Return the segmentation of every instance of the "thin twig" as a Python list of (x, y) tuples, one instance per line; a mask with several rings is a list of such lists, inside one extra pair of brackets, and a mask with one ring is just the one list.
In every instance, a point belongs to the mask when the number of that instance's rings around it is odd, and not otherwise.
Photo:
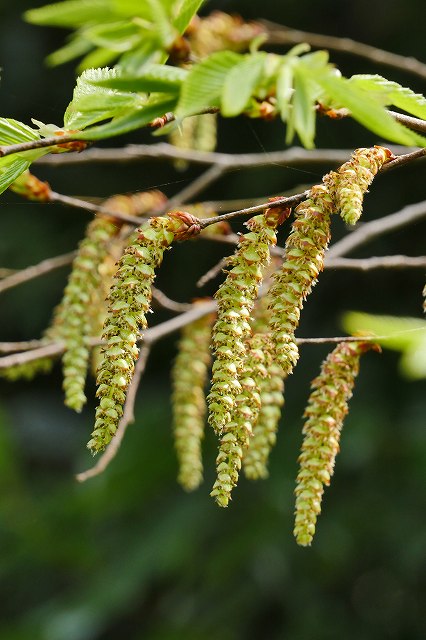
[[(167, 335), (176, 331), (190, 323), (216, 310), (216, 302), (213, 300), (207, 302), (192, 304), (190, 309), (171, 319), (146, 330), (141, 337), (146, 342), (153, 343)], [(5, 356), (0, 358), (0, 369), (24, 363), (44, 357), (56, 356), (64, 352), (65, 346), (64, 342), (57, 342), (45, 344), (38, 343), (41, 345), (37, 348)], [(90, 341), (91, 346), (96, 346), (103, 343), (100, 339), (95, 338)]]
[[(285, 165), (299, 165), (308, 163), (323, 164), (340, 164), (344, 162), (350, 157), (352, 150), (326, 149), (307, 150), (300, 147), (294, 147), (280, 151), (240, 154), (232, 154), (216, 152), (210, 152), (187, 149), (180, 149), (168, 143), (163, 142), (154, 144), (138, 145), (129, 145), (123, 148), (102, 149), (92, 148), (77, 154), (70, 154), (48, 155), (36, 160), (37, 164), (47, 164), (55, 166), (60, 166), (72, 164), (101, 163), (118, 163), (139, 162), (145, 159), (163, 160), (168, 159), (173, 160), (180, 159), (197, 164), (214, 164), (237, 169), (263, 166), (272, 164)], [(391, 148), (395, 154), (404, 152), (406, 148), (395, 145)]]
[(0, 146), (0, 157), (4, 157), (16, 153), (20, 153), (26, 151), (59, 145), (70, 142), (79, 142), (79, 140), (72, 135), (65, 135), (61, 136), (56, 136), (48, 138), (45, 138), (9, 145)]
[(225, 220), (230, 220), (236, 217), (243, 216), (264, 211), (269, 208), (285, 206), (286, 207), (291, 207), (297, 205), (305, 199), (309, 197), (310, 190), (307, 190), (301, 193), (281, 198), (265, 203), (235, 211), (211, 218), (201, 219), (200, 224), (201, 228), (204, 228), (212, 224)]
[(365, 223), (350, 234), (331, 246), (327, 256), (329, 260), (346, 254), (355, 248), (366, 243), (376, 237), (407, 225), (421, 219), (426, 216), (426, 200), (415, 204), (408, 205), (397, 212), (375, 220)]
[(216, 164), (214, 164), (186, 187), (176, 194), (176, 195), (169, 199), (162, 209), (163, 210), (167, 209), (169, 210), (186, 202), (194, 198), (222, 176), (225, 170), (223, 166)]
[(0, 281), (0, 293), (1, 293), (11, 288), (34, 279), (63, 266), (70, 264), (76, 255), (76, 251), (74, 251), (69, 253), (46, 259), (37, 264), (18, 271)]
[(262, 21), (268, 30), (268, 43), (273, 44), (296, 44), (302, 42), (306, 42), (317, 48), (321, 48), (339, 51), (364, 58), (376, 63), (405, 71), (426, 79), (426, 64), (423, 63), (412, 57), (403, 56), (374, 47), (351, 39), (313, 33), (303, 31), (280, 25), (267, 21)]
[[(399, 167), (426, 156), (426, 148), (422, 148), (415, 151), (399, 155), (394, 159), (383, 165), (380, 170), (380, 173), (384, 173), (395, 168)], [(426, 133), (426, 125), (424, 130)]]
[(181, 313), (186, 311), (191, 310), (193, 305), (189, 303), (183, 303), (177, 302), (171, 299), (167, 296), (160, 290), (152, 286), (152, 298), (162, 307), (171, 311)]
[(325, 268), (342, 269), (350, 269), (354, 270), (367, 271), (375, 269), (388, 268), (404, 269), (405, 268), (422, 268), (426, 267), (426, 256), (420, 256), (416, 257), (401, 255), (394, 255), (390, 256), (371, 257), (366, 259), (334, 258), (330, 258), (326, 257), (325, 264)]
[(226, 266), (227, 262), (227, 258), (225, 257), (220, 259), (218, 263), (216, 264), (203, 275), (199, 279), (196, 283), (196, 287), (200, 288), (219, 275), (224, 267)]
[(114, 218), (118, 220), (132, 224), (137, 226), (144, 222), (144, 219), (133, 216), (117, 211), (115, 211), (101, 205), (97, 205), (81, 199), (65, 195), (52, 191), (50, 194), (50, 202), (57, 202), (64, 205), (85, 210), (96, 215), (103, 215)]
[(105, 470), (117, 454), (125, 434), (128, 425), (134, 422), (134, 409), (136, 397), (141, 378), (145, 370), (150, 351), (150, 345), (145, 343), (140, 352), (135, 368), (132, 380), (128, 390), (123, 410), (123, 414), (118, 425), (116, 433), (104, 452), (93, 467), (76, 475), (76, 479), (81, 483), (104, 472)]
[(11, 342), (0, 342), (0, 353), (12, 353), (20, 351), (25, 351), (35, 349), (40, 347), (40, 340), (29, 340), (31, 341)]

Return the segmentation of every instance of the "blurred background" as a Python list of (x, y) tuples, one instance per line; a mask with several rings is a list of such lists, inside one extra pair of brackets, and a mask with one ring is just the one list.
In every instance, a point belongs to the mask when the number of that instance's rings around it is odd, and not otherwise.
[[(208, 494), (214, 478), (215, 440), (208, 432), (205, 444), (205, 484), (193, 494), (186, 495), (175, 483), (177, 470), (170, 427), (170, 367), (175, 354), (176, 335), (155, 346), (138, 396), (136, 418), (113, 465), (100, 477), (78, 485), (73, 476), (93, 463), (85, 447), (92, 426), (95, 382), (89, 381), (90, 401), (80, 416), (63, 407), (59, 366), (51, 375), (15, 385), (1, 381), (0, 428), (0, 640), (181, 640), (383, 640), (417, 640), (426, 637), (426, 491), (425, 381), (410, 382), (399, 375), (397, 353), (366, 354), (345, 426), (333, 483), (326, 493), (312, 548), (298, 548), (292, 537), (294, 488), (303, 414), (310, 384), (328, 350), (328, 346), (303, 346), (299, 365), (287, 385), (286, 404), (277, 445), (272, 454), (269, 479), (255, 484), (242, 479), (229, 509), (218, 509)], [(246, 19), (264, 18), (304, 30), (344, 36), (425, 61), (424, 29), (426, 4), (412, 0), (342, 2), (337, 0), (235, 1), (206, 2), (205, 12), (215, 9), (241, 13)], [(74, 65), (47, 70), (44, 57), (63, 43), (66, 31), (29, 26), (20, 18), (24, 10), (42, 4), (33, 0), (0, 1), (0, 115), (30, 123), (30, 117), (59, 125), (74, 85)], [(347, 310), (421, 317), (422, 270), (359, 272), (326, 270), (305, 308), (299, 336), (342, 335), (341, 314)], [(82, 211), (25, 202), (7, 191), (1, 198), (0, 267), (21, 268), (75, 248), (89, 219)], [(146, 162), (139, 164), (52, 168), (40, 165), (33, 171), (60, 193), (103, 198), (116, 193), (159, 188), (171, 197), (202, 171), (194, 166), (180, 173), (167, 163)], [(68, 272), (65, 268), (4, 293), (1, 300), (1, 341), (39, 338), (61, 296)], [(330, 166), (297, 168), (279, 166), (231, 173), (203, 194), (203, 199), (262, 197), (319, 181)], [(187, 243), (168, 254), (157, 285), (175, 300), (186, 301), (199, 293), (194, 283), (225, 251), (216, 244)], [(424, 198), (424, 164), (418, 163), (379, 178), (365, 205), (365, 220), (378, 218)], [(242, 119), (220, 122), (218, 150), (264, 152), (284, 147), (284, 129), (279, 123), (259, 123)], [(387, 235), (357, 251), (356, 257), (392, 254), (424, 255), (426, 221)], [(353, 148), (379, 142), (351, 121), (335, 121), (320, 120), (317, 147)], [(380, 73), (424, 94), (424, 84), (419, 78), (334, 52), (330, 56), (344, 73)], [(144, 131), (105, 143), (110, 146), (154, 140)], [(204, 295), (212, 295), (220, 279), (203, 288)], [(336, 220), (334, 238), (345, 231)], [(160, 311), (153, 321), (169, 317)]]

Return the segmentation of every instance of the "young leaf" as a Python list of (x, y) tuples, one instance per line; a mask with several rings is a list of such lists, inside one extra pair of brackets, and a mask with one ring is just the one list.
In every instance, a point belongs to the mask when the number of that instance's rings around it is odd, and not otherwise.
[(176, 116), (180, 118), (197, 113), (210, 106), (219, 106), (221, 93), (227, 76), (231, 69), (239, 63), (244, 57), (231, 51), (222, 51), (215, 53), (192, 68), (183, 84), (179, 101), (176, 111)]
[(68, 62), (89, 52), (93, 45), (78, 34), (78, 35), (74, 37), (64, 46), (47, 56), (46, 61), (49, 66), (57, 66)]
[(291, 100), (294, 92), (293, 85), (293, 65), (290, 60), (286, 57), (278, 73), (276, 85), (276, 92), (277, 102), (281, 117), (283, 121), (287, 121), (289, 117)]
[[(317, 94), (315, 86), (307, 75), (303, 71), (302, 65), (294, 65), (294, 91), (292, 104), (293, 108), (291, 118), (294, 129), (297, 133), (301, 141), (306, 148), (313, 148), (314, 144), (316, 118), (315, 105)], [(291, 141), (287, 134), (287, 144)], [(288, 135), (292, 131), (288, 129)]]
[(180, 68), (157, 64), (152, 64), (143, 68), (141, 72), (136, 75), (114, 75), (108, 78), (93, 82), (98, 86), (105, 87), (124, 91), (141, 92), (162, 92), (177, 93), (189, 73), (185, 70)]
[(24, 171), (26, 171), (31, 164), (31, 161), (20, 156), (11, 155), (0, 159), (0, 194), (4, 192)]
[(256, 87), (261, 80), (266, 54), (261, 53), (247, 56), (239, 63), (233, 67), (227, 76), (223, 88), (221, 106), (221, 112), (224, 116), (231, 117), (240, 114), (246, 106)]
[(340, 107), (345, 107), (349, 109), (353, 118), (359, 122), (365, 127), (376, 134), (388, 140), (405, 145), (426, 146), (426, 138), (415, 132), (408, 129), (394, 120), (384, 107), (365, 91), (354, 85), (346, 78), (333, 76), (325, 73), (317, 73), (314, 78), (336, 104)]
[(204, 0), (182, 0), (177, 3), (177, 11), (174, 18), (173, 23), (174, 26), (181, 35), (184, 32), (189, 24), (192, 18), (197, 12)]
[(90, 69), (86, 71), (78, 78), (72, 101), (67, 108), (64, 117), (64, 127), (70, 129), (82, 129), (103, 120), (119, 116), (130, 109), (140, 107), (144, 99), (135, 94), (120, 92), (98, 86), (94, 83), (115, 77), (118, 72), (107, 68), (105, 69)]
[(426, 100), (423, 95), (414, 93), (411, 89), (402, 86), (379, 75), (372, 75), (364, 74), (362, 75), (354, 75), (348, 80), (351, 84), (358, 87), (372, 95), (384, 106), (393, 105), (419, 118), (426, 119)]
[(0, 118), (0, 146), (9, 145), (39, 139), (39, 134), (34, 130), (28, 126), (16, 120), (7, 118)]
[(97, 24), (84, 30), (84, 38), (89, 41), (95, 46), (108, 49), (120, 53), (130, 50), (140, 42), (142, 37), (142, 33), (139, 26), (130, 22), (121, 21), (117, 22), (104, 24)]
[(82, 26), (88, 22), (98, 23), (100, 15), (103, 21), (114, 19), (116, 16), (115, 12), (109, 0), (68, 0), (68, 1), (49, 4), (39, 8), (29, 10), (25, 12), (24, 16), (27, 21), (33, 24), (68, 27), (78, 27)]
[(162, 116), (169, 111), (173, 111), (176, 105), (176, 98), (162, 95), (144, 106), (130, 112), (123, 116), (114, 118), (111, 122), (95, 127), (87, 129), (75, 136), (80, 140), (95, 140), (107, 138), (123, 134), (136, 129), (141, 128), (147, 125), (156, 118)]
[(373, 334), (375, 342), (386, 348), (402, 352), (399, 367), (402, 374), (411, 379), (418, 379), (426, 377), (426, 320), (406, 317), (381, 316), (357, 312), (347, 312), (343, 318), (343, 325), (346, 331), (353, 334), (361, 332)]

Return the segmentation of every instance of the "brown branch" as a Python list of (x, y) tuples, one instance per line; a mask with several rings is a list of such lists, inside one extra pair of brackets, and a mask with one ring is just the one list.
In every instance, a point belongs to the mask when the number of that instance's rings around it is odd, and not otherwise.
[[(398, 156), (394, 159), (383, 165), (379, 173), (385, 173), (385, 172), (404, 165), (409, 163), (415, 160), (422, 158), (426, 155), (426, 148), (422, 148), (415, 151), (403, 154)], [(426, 126), (425, 131), (426, 133)]]
[(422, 268), (426, 267), (426, 256), (420, 256), (416, 257), (401, 255), (373, 257), (363, 259), (337, 258), (326, 258), (325, 263), (325, 268), (340, 269), (350, 269), (364, 271), (383, 268), (395, 268), (399, 269), (410, 268)]
[(317, 48), (323, 48), (342, 52), (361, 57), (378, 64), (388, 66), (414, 74), (426, 80), (426, 64), (423, 63), (412, 57), (403, 56), (374, 47), (351, 39), (313, 33), (303, 31), (280, 25), (267, 21), (262, 21), (265, 26), (268, 30), (268, 43), (273, 44), (297, 44), (302, 42), (306, 42)]
[(301, 202), (309, 196), (310, 191), (308, 190), (301, 193), (281, 198), (265, 203), (242, 209), (211, 218), (201, 219), (200, 224), (201, 228), (204, 228), (212, 224), (225, 220), (230, 220), (236, 217), (248, 215), (264, 211), (269, 208), (284, 206), (287, 207), (293, 207)]
[(328, 252), (327, 259), (343, 256), (355, 248), (368, 242), (376, 237), (407, 225), (426, 216), (426, 200), (421, 202), (407, 206), (397, 212), (364, 224), (356, 229), (349, 235), (332, 245)]
[[(193, 304), (190, 309), (173, 318), (146, 330), (141, 337), (145, 343), (151, 344), (167, 335), (180, 329), (187, 324), (200, 318), (207, 314), (216, 310), (216, 302), (213, 300), (208, 302)], [(34, 349), (6, 356), (0, 358), (0, 369), (24, 363), (44, 357), (56, 356), (62, 353), (65, 348), (65, 344), (61, 342), (47, 343), (47, 344), (39, 342), (40, 346)], [(99, 338), (93, 338), (90, 343), (93, 347), (103, 343)]]
[(61, 136), (56, 136), (49, 138), (43, 138), (26, 142), (18, 143), (17, 144), (0, 146), (0, 157), (4, 157), (13, 154), (36, 149), (49, 147), (59, 145), (70, 142), (80, 142), (77, 138), (72, 135), (65, 135)]
[(81, 199), (57, 193), (53, 191), (50, 194), (50, 201), (77, 208), (87, 211), (96, 215), (104, 215), (110, 217), (138, 226), (144, 219), (133, 216), (117, 211), (115, 211), (101, 205), (97, 205)]
[(104, 452), (93, 467), (76, 475), (76, 479), (81, 483), (104, 472), (105, 470), (117, 454), (127, 429), (128, 425), (134, 422), (134, 408), (137, 393), (142, 376), (145, 370), (151, 347), (146, 343), (141, 350), (135, 368), (133, 377), (130, 385), (128, 389), (126, 400), (124, 406), (122, 419), (121, 417), (116, 433)]
[(181, 313), (186, 311), (191, 310), (193, 305), (188, 303), (183, 303), (177, 302), (171, 299), (167, 296), (160, 290), (152, 286), (152, 298), (162, 307), (171, 311)]
[(37, 264), (18, 271), (0, 281), (0, 293), (45, 274), (53, 270), (61, 267), (70, 264), (76, 255), (76, 251), (72, 252), (55, 257), (46, 259)]
[(31, 341), (11, 342), (0, 342), (0, 353), (12, 353), (20, 351), (24, 351), (38, 348), (40, 345), (40, 340), (29, 340)]
[[(262, 166), (272, 164), (300, 165), (308, 163), (329, 164), (340, 164), (344, 162), (350, 157), (352, 150), (326, 149), (307, 150), (300, 147), (294, 147), (280, 151), (240, 154), (232, 154), (216, 152), (209, 152), (187, 149), (180, 149), (170, 144), (162, 142), (148, 145), (129, 145), (120, 149), (106, 149), (92, 148), (77, 154), (65, 154), (44, 156), (36, 161), (39, 164), (60, 165), (94, 163), (119, 163), (138, 162), (145, 159), (163, 160), (168, 159), (173, 160), (180, 159), (197, 164), (214, 164), (237, 169)], [(405, 148), (395, 145), (391, 148), (395, 154), (402, 153)]]

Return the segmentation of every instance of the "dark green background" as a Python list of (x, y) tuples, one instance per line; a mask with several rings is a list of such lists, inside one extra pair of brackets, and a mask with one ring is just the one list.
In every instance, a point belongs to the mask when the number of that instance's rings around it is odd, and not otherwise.
[[(242, 479), (229, 510), (219, 510), (208, 495), (214, 476), (215, 441), (209, 433), (206, 440), (206, 482), (198, 492), (187, 496), (175, 484), (176, 467), (171, 436), (168, 375), (175, 348), (175, 336), (156, 346), (139, 395), (136, 424), (130, 428), (119, 456), (104, 476), (78, 486), (72, 475), (92, 463), (84, 447), (92, 426), (94, 399), (79, 417), (63, 407), (59, 367), (51, 376), (26, 384), (1, 384), (0, 439), (0, 640), (181, 640), (383, 640), (418, 640), (425, 637), (426, 490), (425, 384), (400, 378), (395, 353), (366, 355), (345, 427), (332, 487), (327, 490), (314, 544), (310, 549), (298, 549), (292, 537), (293, 488), (301, 437), (301, 416), (310, 385), (328, 348), (310, 345), (302, 348), (301, 362), (287, 386), (285, 413), (277, 446), (272, 455), (270, 479), (254, 485)], [(261, 2), (211, 2), (209, 7), (238, 12), (249, 18), (264, 17), (302, 29), (350, 37), (408, 56), (425, 59), (424, 29), (426, 9), (422, 2), (265, 1)], [(1, 115), (29, 122), (30, 117), (58, 124), (73, 91), (73, 66), (46, 70), (42, 58), (62, 43), (65, 32), (25, 25), (19, 15), (37, 2), (0, 2)], [(349, 309), (420, 317), (423, 271), (397, 272), (325, 272), (305, 308), (299, 336), (340, 335), (340, 314)], [(19, 268), (74, 248), (89, 218), (81, 211), (27, 203), (8, 193), (1, 195), (0, 266)], [(159, 186), (170, 196), (200, 172), (196, 167), (183, 174), (163, 163), (126, 166), (38, 169), (34, 172), (59, 192), (100, 197)], [(49, 321), (52, 308), (59, 300), (66, 278), (66, 269), (3, 294), (0, 303), (1, 341), (37, 338)], [(254, 171), (232, 173), (204, 195), (216, 198), (264, 196), (319, 179), (329, 167), (306, 167), (303, 171), (277, 166)], [(194, 243), (178, 247), (168, 254), (157, 283), (172, 297), (183, 301), (198, 293), (193, 282), (223, 254), (220, 247)], [(377, 179), (366, 202), (365, 219), (374, 219), (424, 198), (424, 164), (419, 163)], [(221, 122), (219, 147), (223, 151), (267, 151), (284, 147), (284, 131), (280, 124), (253, 123), (243, 120)], [(402, 253), (424, 255), (425, 222), (384, 237), (358, 251), (357, 256)], [(348, 121), (335, 122), (319, 121), (318, 146), (354, 148), (379, 142), (372, 135)], [(348, 56), (331, 54), (344, 73), (378, 72), (424, 93), (422, 80)], [(145, 132), (108, 142), (107, 146), (150, 140)], [(336, 220), (335, 238), (345, 232)]]

